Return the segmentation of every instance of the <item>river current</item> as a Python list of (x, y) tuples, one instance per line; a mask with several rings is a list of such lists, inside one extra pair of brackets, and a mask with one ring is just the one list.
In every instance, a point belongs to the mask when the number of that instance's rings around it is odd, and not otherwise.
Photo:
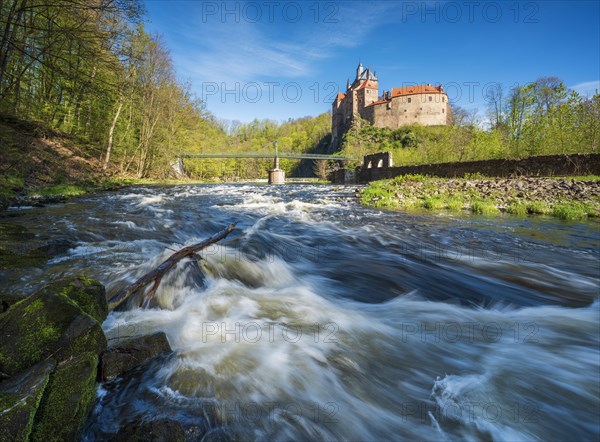
[(598, 222), (570, 223), (547, 218), (490, 217), (449, 214), (391, 212), (362, 207), (355, 201), (353, 187), (302, 185), (270, 186), (244, 185), (197, 185), (162, 187), (139, 187), (77, 199), (64, 204), (15, 210), (12, 222), (25, 226), (40, 238), (60, 238), (74, 245), (40, 269), (2, 274), (10, 290), (26, 293), (58, 278), (82, 273), (100, 280), (111, 295), (150, 270), (182, 246), (197, 243), (235, 221), (238, 227), (226, 240), (201, 252), (195, 261), (184, 260), (164, 278), (150, 307), (139, 308), (139, 299), (132, 299), (124, 309), (111, 313), (103, 326), (111, 343), (133, 336), (164, 330), (175, 353), (138, 368), (131, 375), (100, 385), (95, 409), (85, 429), (85, 440), (108, 439), (133, 422), (167, 419), (181, 421), (191, 439), (223, 440), (597, 440), (600, 436), (600, 345), (599, 330), (600, 234)]

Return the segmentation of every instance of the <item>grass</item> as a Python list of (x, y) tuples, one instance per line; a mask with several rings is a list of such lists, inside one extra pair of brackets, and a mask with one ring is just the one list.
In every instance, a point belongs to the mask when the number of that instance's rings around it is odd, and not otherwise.
[(438, 210), (443, 209), (447, 207), (446, 201), (443, 198), (435, 196), (437, 197), (429, 197), (425, 198), (422, 202), (422, 207), (429, 210)]
[(57, 185), (39, 189), (32, 191), (31, 195), (44, 197), (51, 196), (60, 196), (69, 197), (80, 196), (85, 194), (89, 192), (91, 188), (87, 186), (76, 185), (70, 184), (59, 184)]
[(463, 198), (455, 196), (454, 196), (447, 198), (446, 204), (446, 208), (451, 211), (456, 212), (460, 211), (464, 208), (465, 204)]
[[(504, 212), (513, 216), (548, 215), (564, 220), (575, 221), (593, 217), (600, 217), (600, 202), (597, 198), (585, 203), (575, 200), (562, 200), (557, 196), (553, 202), (551, 193), (548, 201), (534, 200), (514, 196), (508, 202), (504, 199), (505, 193), (493, 189), (489, 191), (489, 187), (482, 187), (488, 191), (483, 192), (479, 187), (471, 185), (467, 187), (461, 185), (460, 181), (464, 182), (475, 179), (482, 180), (479, 175), (470, 175), (465, 178), (452, 180), (458, 182), (449, 187), (445, 183), (446, 179), (437, 178), (420, 175), (404, 175), (391, 179), (372, 182), (363, 191), (361, 196), (363, 204), (378, 208), (401, 209), (408, 210), (421, 208), (433, 211), (445, 210), (459, 212), (464, 209), (468, 209), (474, 214), (491, 216)], [(577, 181), (590, 181), (600, 178), (595, 176), (576, 177)]]
[(562, 203), (554, 206), (551, 213), (553, 216), (563, 220), (573, 221), (574, 220), (580, 220), (586, 218), (587, 214), (587, 209), (585, 205), (581, 203)]
[(499, 213), (499, 209), (498, 209), (493, 201), (480, 199), (476, 199), (471, 201), (470, 206), (471, 211), (475, 214), (484, 215), (491, 215)]
[(541, 215), (548, 214), (550, 213), (550, 209), (547, 203), (542, 201), (530, 201), (525, 203), (526, 205), (527, 213), (532, 214), (536, 214)]
[(507, 213), (517, 216), (525, 216), (529, 214), (526, 203), (521, 201), (512, 201), (508, 206), (506, 209)]

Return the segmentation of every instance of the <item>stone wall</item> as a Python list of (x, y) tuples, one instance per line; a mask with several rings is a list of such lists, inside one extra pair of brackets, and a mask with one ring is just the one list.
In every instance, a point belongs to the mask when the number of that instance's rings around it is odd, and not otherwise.
[[(378, 167), (380, 154), (365, 156), (365, 161), (357, 174), (359, 183), (363, 183), (408, 174), (418, 174), (449, 178), (462, 177), (466, 174), (480, 173), (485, 176), (496, 177), (527, 176), (540, 176), (600, 175), (600, 154), (581, 154), (540, 156), (530, 157), (518, 160), (500, 159), (465, 162), (446, 163), (410, 166), (390, 167), (385, 167), (386, 161), (383, 162), (382, 167)], [(371, 168), (365, 167), (369, 161), (373, 164)]]
[(392, 98), (390, 102), (373, 105), (366, 108), (365, 118), (371, 122), (375, 127), (386, 127), (394, 129), (407, 125), (417, 124), (429, 126), (430, 125), (444, 125), (448, 124), (450, 116), (450, 109), (446, 94), (433, 93), (429, 94), (418, 94), (407, 96), (401, 96)]

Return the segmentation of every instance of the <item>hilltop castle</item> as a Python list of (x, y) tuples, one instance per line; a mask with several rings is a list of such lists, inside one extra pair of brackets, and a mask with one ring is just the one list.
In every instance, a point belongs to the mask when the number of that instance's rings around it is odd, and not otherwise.
[(338, 92), (337, 96), (332, 105), (332, 146), (339, 146), (345, 133), (349, 130), (356, 118), (359, 117), (369, 122), (374, 126), (381, 127), (397, 128), (401, 126), (414, 124), (427, 125), (448, 125), (452, 122), (448, 98), (441, 85), (436, 87), (429, 84), (398, 88), (394, 88), (390, 91), (384, 91), (382, 95), (378, 95), (378, 81), (375, 71), (371, 72), (370, 68), (365, 68), (359, 63), (356, 72), (356, 77), (353, 83), (348, 80), (347, 89), (345, 93)]

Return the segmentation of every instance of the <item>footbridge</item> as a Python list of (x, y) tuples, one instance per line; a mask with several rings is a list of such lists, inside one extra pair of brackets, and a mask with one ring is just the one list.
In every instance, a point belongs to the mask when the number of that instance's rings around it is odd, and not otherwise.
[(184, 159), (273, 159), (274, 163), (274, 167), (269, 172), (269, 178), (268, 182), (271, 184), (283, 184), (285, 180), (284, 170), (279, 169), (279, 159), (314, 160), (339, 161), (342, 162), (353, 161), (353, 158), (335, 155), (315, 154), (301, 154), (287, 153), (279, 154), (276, 148), (275, 154), (271, 153), (242, 152), (236, 153), (191, 153), (181, 154), (176, 157), (177, 161), (173, 166), (178, 173), (184, 174), (183, 163)]
[(240, 153), (206, 154), (181, 154), (176, 157), (181, 159), (192, 158), (216, 159), (219, 158), (248, 158), (273, 159), (277, 158), (284, 159), (296, 159), (303, 160), (301, 159), (320, 160), (345, 161), (351, 161), (355, 159), (353, 158), (334, 155), (314, 154), (281, 154), (275, 155), (272, 153)]

